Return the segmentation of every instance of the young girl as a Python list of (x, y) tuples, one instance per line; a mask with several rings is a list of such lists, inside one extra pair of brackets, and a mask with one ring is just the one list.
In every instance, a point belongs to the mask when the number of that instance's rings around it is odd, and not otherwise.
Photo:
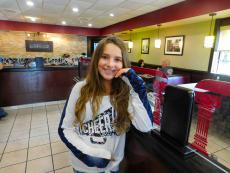
[(99, 43), (93, 55), (90, 69), (85, 80), (77, 83), (73, 88), (72, 91), (63, 111), (58, 131), (61, 139), (69, 149), (73, 168), (75, 173), (87, 172), (88, 173), (119, 173), (119, 164), (123, 158), (124, 154), (125, 138), (126, 132), (132, 123), (136, 129), (146, 133), (152, 129), (152, 112), (147, 97), (145, 87), (141, 78), (137, 76), (133, 70), (129, 68), (128, 56), (123, 41), (116, 37), (112, 36), (104, 39)]

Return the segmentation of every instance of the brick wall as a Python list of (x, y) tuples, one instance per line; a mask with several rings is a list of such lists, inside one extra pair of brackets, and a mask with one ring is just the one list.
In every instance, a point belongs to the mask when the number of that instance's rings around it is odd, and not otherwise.
[[(47, 58), (55, 57), (59, 57), (66, 53), (70, 54), (72, 58), (73, 57), (79, 55), (84, 52), (86, 53), (87, 51), (87, 38), (86, 36), (82, 36), (71, 34), (66, 34), (44, 33), (27, 32), (15, 31), (2, 31), (1, 29), (0, 34), (0, 56), (7, 57), (15, 58), (19, 57), (28, 58), (32, 58), (37, 56), (41, 56)], [(49, 41), (53, 41), (53, 52), (26, 52), (25, 45), (25, 40), (30, 40)], [(30, 34), (30, 36), (27, 35)]]

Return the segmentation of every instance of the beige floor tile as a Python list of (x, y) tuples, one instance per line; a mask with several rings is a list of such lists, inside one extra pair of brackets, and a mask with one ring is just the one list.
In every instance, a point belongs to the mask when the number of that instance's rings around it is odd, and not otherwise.
[(30, 129), (30, 128), (29, 124), (28, 126), (24, 126), (16, 127), (14, 126), (11, 132), (11, 134), (18, 133), (29, 133)]
[(69, 157), (69, 153), (67, 152), (63, 152), (65, 153), (61, 153), (53, 155), (54, 165), (55, 170), (57, 169), (66, 167), (71, 165), (70, 162)]
[(39, 136), (48, 134), (48, 128), (47, 127), (45, 128), (35, 128), (31, 129), (30, 136), (31, 137)]
[(68, 151), (67, 147), (65, 146), (63, 142), (59, 141), (58, 142), (52, 143), (51, 144), (52, 149), (52, 153), (55, 154)]
[(2, 142), (1, 144), (0, 142), (0, 154), (2, 154), (4, 149), (6, 145), (6, 142)]
[(26, 173), (45, 173), (53, 170), (53, 166), (51, 156), (46, 157), (42, 158), (41, 158), (30, 161), (27, 162), (27, 168)]
[(32, 119), (31, 123), (42, 122), (46, 122), (47, 120), (46, 114), (42, 113), (44, 114), (34, 114), (32, 117)]
[(220, 158), (218, 158), (218, 162), (220, 163), (226, 167), (230, 169), (230, 162), (226, 162), (226, 161)]
[(207, 148), (208, 153), (213, 153), (217, 151), (222, 149), (223, 148), (215, 143), (209, 142)]
[(38, 107), (34, 107), (33, 110), (32, 115), (37, 114), (46, 114), (46, 111), (45, 106), (42, 106)]
[(59, 117), (60, 115), (60, 111), (58, 110), (53, 111), (47, 112), (47, 117), (50, 118), (55, 117)]
[(35, 121), (37, 122), (32, 122), (31, 125), (31, 129), (40, 128), (47, 128), (47, 121)]
[(5, 152), (5, 153), (14, 151), (23, 149), (28, 148), (28, 139), (24, 139), (22, 140), (17, 140), (8, 142), (6, 148), (4, 152)]
[(49, 132), (52, 133), (58, 132), (58, 126), (50, 126), (49, 128)]
[(33, 105), (33, 111), (38, 110), (45, 110), (46, 109), (45, 104), (46, 103), (37, 103)]
[(73, 173), (73, 169), (72, 166), (70, 166), (68, 167), (56, 170), (55, 169), (55, 173)]
[(50, 112), (59, 110), (58, 105), (56, 104), (54, 105), (46, 105), (46, 108), (47, 112)]
[[(2, 126), (0, 125), (0, 136), (2, 136), (3, 135), (4, 136), (4, 135), (9, 135), (11, 130), (11, 127), (10, 128), (5, 126), (5, 127)], [(5, 128), (6, 127), (6, 128)], [(6, 129), (7, 128), (7, 129)]]
[(30, 138), (29, 141), (29, 147), (33, 147), (46, 144), (50, 143), (49, 139), (49, 135), (41, 135), (43, 136), (38, 136)]
[(61, 141), (60, 136), (59, 138), (58, 132), (54, 132), (56, 133), (50, 133), (50, 138), (52, 143), (55, 142)]
[(27, 107), (29, 108), (24, 108), (18, 109), (18, 114), (23, 115), (27, 114), (31, 114), (32, 110), (32, 107)]
[(225, 140), (224, 138), (220, 138), (219, 136), (208, 136), (208, 145), (210, 143), (214, 143), (222, 147), (223, 148), (224, 148), (230, 145), (230, 141)]
[(3, 135), (2, 136), (1, 134), (0, 139), (1, 144), (2, 142), (6, 142), (8, 139), (9, 135), (7, 134)]
[(8, 166), (14, 164), (21, 163), (26, 161), (27, 153), (27, 149), (22, 150), (16, 151), (14, 152), (4, 153), (2, 159), (0, 163), (0, 167), (3, 167)]
[(9, 138), (9, 141), (13, 141), (17, 140), (28, 139), (29, 137), (29, 131), (27, 132), (20, 132), (16, 133), (16, 132), (11, 134)]
[(223, 149), (219, 151), (214, 154), (217, 156), (217, 157), (230, 163), (230, 150), (224, 149)]
[(5, 167), (0, 169), (0, 173), (25, 173), (25, 167), (26, 163), (21, 163), (19, 164), (18, 164), (10, 166)]
[(31, 160), (39, 158), (44, 157), (51, 155), (50, 144), (45, 144), (47, 145), (36, 146), (38, 147), (29, 148), (28, 153), (28, 160)]

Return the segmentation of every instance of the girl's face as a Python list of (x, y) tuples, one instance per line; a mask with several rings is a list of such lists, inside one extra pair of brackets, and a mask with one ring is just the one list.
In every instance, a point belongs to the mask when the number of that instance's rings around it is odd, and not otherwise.
[(117, 46), (111, 43), (109, 43), (105, 45), (104, 50), (101, 57), (100, 58), (98, 64), (98, 70), (100, 74), (103, 78), (105, 80), (111, 81), (115, 76), (118, 71), (123, 67), (122, 58), (122, 56), (121, 49)]

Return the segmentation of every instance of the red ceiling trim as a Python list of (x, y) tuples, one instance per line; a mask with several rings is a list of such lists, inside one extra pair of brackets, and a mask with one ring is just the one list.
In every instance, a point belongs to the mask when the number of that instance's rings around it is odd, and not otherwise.
[(101, 29), (101, 35), (104, 35), (131, 29), (152, 25), (174, 21), (191, 17), (202, 15), (227, 9), (230, 9), (230, 0), (187, 0), (180, 3), (164, 8), (160, 9), (156, 11), (152, 12), (118, 23)]
[(110, 34), (136, 28), (148, 26), (163, 23), (174, 21), (187, 18), (201, 15), (219, 11), (227, 9), (230, 9), (230, 0), (187, 0), (180, 3), (155, 11), (130, 19), (121, 22), (101, 29), (93, 28), (76, 27), (44, 24), (31, 23), (0, 20), (0, 29), (3, 30), (28, 31), (35, 32), (63, 33), (68, 34), (73, 34), (89, 36), (97, 36)]
[(58, 33), (73, 34), (89, 36), (96, 36), (100, 35), (100, 29), (92, 28), (76, 27), (66, 26), (54, 25), (44, 24), (30, 23), (22, 22), (8, 21), (0, 20), (0, 29), (3, 30), (7, 30), (22, 31), (39, 32)]

